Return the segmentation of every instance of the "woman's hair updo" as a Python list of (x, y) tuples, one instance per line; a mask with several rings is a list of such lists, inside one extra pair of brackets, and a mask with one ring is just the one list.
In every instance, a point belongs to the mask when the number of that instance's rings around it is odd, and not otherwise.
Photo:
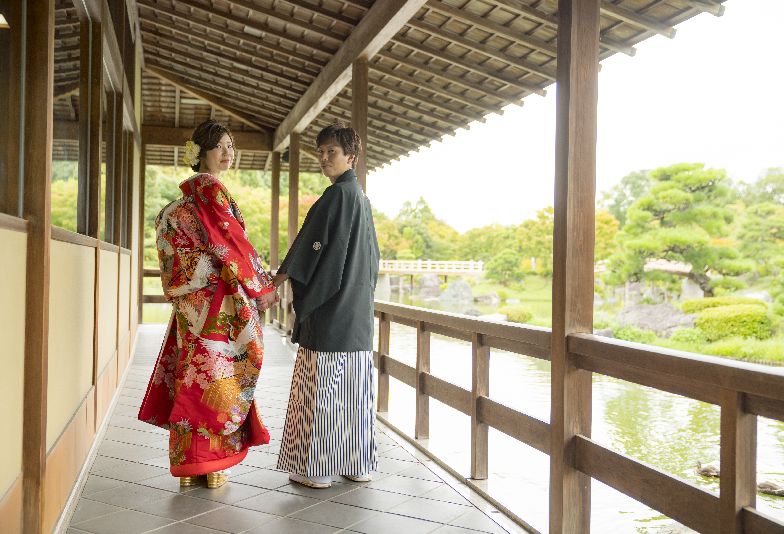
[(316, 149), (326, 142), (334, 139), (342, 148), (345, 155), (349, 156), (353, 155), (355, 157), (352, 163), (352, 168), (356, 166), (357, 158), (362, 148), (361, 140), (358, 134), (353, 128), (338, 122), (329, 125), (320, 131), (316, 140)]
[[(234, 139), (228, 127), (214, 120), (210, 119), (198, 125), (194, 130), (190, 139), (200, 147), (199, 160), (205, 156), (206, 152), (217, 147), (224, 134), (228, 134), (231, 139), (232, 145), (234, 144)], [(200, 161), (198, 161), (190, 167), (195, 172), (199, 172)]]

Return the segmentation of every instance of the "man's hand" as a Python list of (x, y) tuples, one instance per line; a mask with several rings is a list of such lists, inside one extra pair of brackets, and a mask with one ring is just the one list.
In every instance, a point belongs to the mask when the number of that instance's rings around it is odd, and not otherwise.
[(285, 273), (278, 273), (273, 277), (272, 281), (276, 288), (278, 287), (284, 282), (288, 279), (288, 275)]
[(256, 299), (256, 305), (260, 313), (276, 305), (280, 300), (280, 298), (276, 291), (274, 291), (262, 295)]

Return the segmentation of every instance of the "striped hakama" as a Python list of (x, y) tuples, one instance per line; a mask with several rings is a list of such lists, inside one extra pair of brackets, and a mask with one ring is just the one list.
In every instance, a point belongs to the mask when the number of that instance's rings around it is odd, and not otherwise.
[(306, 476), (363, 475), (375, 470), (377, 462), (376, 450), (372, 351), (340, 352), (320, 352), (300, 347), (297, 355), (277, 469)]

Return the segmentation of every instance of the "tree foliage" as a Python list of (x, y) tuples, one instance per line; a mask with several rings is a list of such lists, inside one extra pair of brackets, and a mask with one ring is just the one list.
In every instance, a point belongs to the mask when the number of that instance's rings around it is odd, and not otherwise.
[(651, 179), (648, 170), (639, 170), (631, 173), (623, 177), (619, 183), (614, 186), (608, 191), (604, 192), (601, 199), (598, 204), (609, 212), (618, 222), (620, 227), (624, 226), (626, 222), (627, 211), (636, 200), (648, 193), (651, 185)]
[(657, 169), (649, 173), (651, 184), (649, 191), (634, 202), (627, 211), (626, 224), (618, 235), (621, 248), (611, 259), (611, 273), (622, 280), (639, 280), (649, 276), (645, 269), (648, 260), (666, 260), (687, 264), (691, 271), (682, 274), (698, 284), (706, 296), (712, 296), (716, 287), (727, 286), (738, 281), (734, 277), (750, 269), (748, 263), (743, 260), (732, 242), (727, 239), (734, 214), (725, 204), (730, 197), (729, 181), (723, 170), (705, 169), (702, 163), (683, 163)]

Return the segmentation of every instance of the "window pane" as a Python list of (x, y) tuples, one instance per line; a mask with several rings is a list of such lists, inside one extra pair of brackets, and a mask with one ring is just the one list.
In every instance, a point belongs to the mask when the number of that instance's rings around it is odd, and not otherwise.
[(12, 0), (0, 0), (0, 81), (0, 117), (4, 117), (4, 124), (0, 131), (0, 212), (16, 215), (20, 215), (18, 154), (19, 148), (19, 86), (20, 82), (18, 67), (21, 64), (18, 45), (20, 22), (19, 2)]
[(80, 107), (80, 22), (76, 11), (71, 3), (59, 3), (55, 16), (54, 85), (54, 136), (52, 156), (52, 189), (51, 193), (52, 225), (72, 231), (77, 231), (77, 215), (79, 168), (79, 120), (81, 112)]

